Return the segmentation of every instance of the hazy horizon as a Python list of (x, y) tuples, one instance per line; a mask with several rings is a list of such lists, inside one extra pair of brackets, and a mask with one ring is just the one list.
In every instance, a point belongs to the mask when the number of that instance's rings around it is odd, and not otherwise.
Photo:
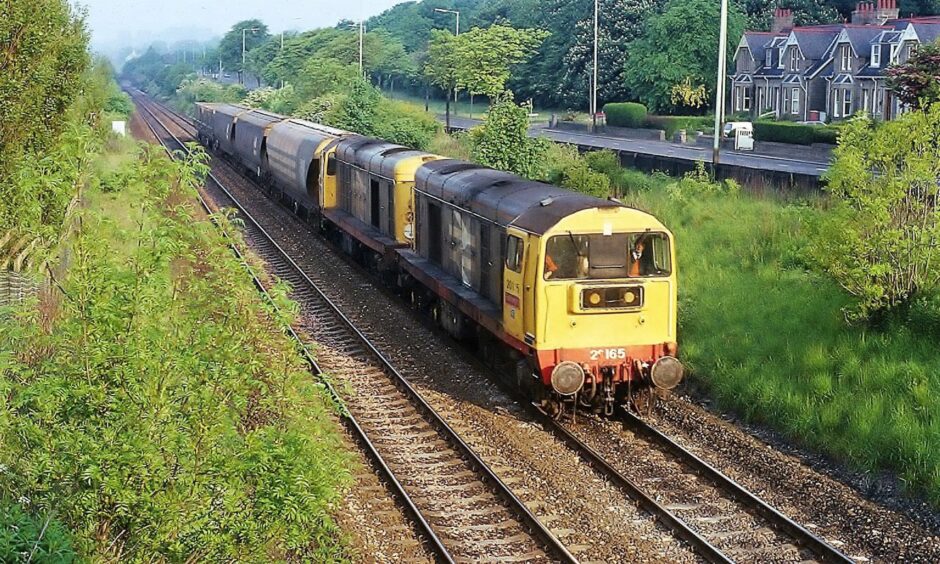
[(88, 11), (88, 22), (92, 35), (92, 46), (98, 50), (111, 51), (123, 47), (138, 47), (157, 41), (174, 42), (186, 40), (202, 41), (221, 36), (239, 21), (256, 18), (267, 24), (272, 33), (288, 30), (304, 30), (335, 25), (341, 19), (359, 20), (379, 13), (406, 0), (356, 0), (344, 3), (330, 2), (326, 0), (274, 0), (262, 3), (254, 0), (117, 0), (69, 0), (73, 5), (86, 7)]

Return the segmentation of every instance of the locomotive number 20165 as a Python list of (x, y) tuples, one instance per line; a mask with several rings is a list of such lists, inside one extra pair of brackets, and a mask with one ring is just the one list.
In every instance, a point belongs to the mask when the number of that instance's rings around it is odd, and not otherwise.
[(610, 348), (608, 349), (595, 349), (590, 351), (590, 358), (592, 361), (601, 360), (625, 360), (627, 356), (626, 354), (626, 350), (622, 348)]

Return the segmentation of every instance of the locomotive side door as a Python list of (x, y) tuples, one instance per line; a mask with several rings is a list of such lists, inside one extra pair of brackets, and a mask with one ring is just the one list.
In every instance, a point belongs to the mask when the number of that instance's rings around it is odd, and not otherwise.
[(507, 241), (503, 267), (503, 295), (502, 304), (503, 324), (505, 332), (522, 342), (524, 337), (524, 274), (526, 259), (527, 236), (524, 232), (509, 228), (507, 232)]

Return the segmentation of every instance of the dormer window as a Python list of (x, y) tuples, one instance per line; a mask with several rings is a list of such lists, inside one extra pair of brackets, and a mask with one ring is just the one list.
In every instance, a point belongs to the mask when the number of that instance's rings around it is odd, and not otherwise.
[(840, 70), (844, 72), (850, 71), (852, 67), (851, 49), (849, 45), (841, 45), (840, 48)]
[(778, 50), (778, 68), (783, 68), (784, 66), (784, 55), (785, 47), (780, 47)]
[(765, 67), (771, 67), (772, 63), (772, 50), (768, 49), (767, 49), (765, 53)]
[(871, 46), (871, 66), (876, 68), (881, 66), (881, 44), (876, 44)]
[(890, 47), (890, 62), (895, 65), (898, 61), (899, 45), (893, 43)]
[(790, 50), (790, 57), (789, 70), (793, 72), (799, 71), (799, 51), (795, 47)]

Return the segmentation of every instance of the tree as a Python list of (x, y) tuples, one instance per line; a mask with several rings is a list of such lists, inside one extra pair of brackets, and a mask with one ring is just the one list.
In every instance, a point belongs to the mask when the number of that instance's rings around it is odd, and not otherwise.
[[(627, 100), (623, 63), (632, 42), (641, 33), (643, 22), (647, 15), (661, 8), (665, 0), (600, 0), (598, 46), (598, 103), (601, 108), (604, 103)], [(593, 5), (589, 7), (575, 27), (575, 41), (563, 55), (564, 71), (560, 76), (558, 88), (567, 106), (584, 108), (588, 106), (593, 69), (594, 36), (593, 31)]]
[(458, 70), (459, 60), (457, 50), (457, 38), (448, 31), (433, 30), (431, 34), (426, 63), (424, 69), (425, 76), (430, 83), (444, 90), (446, 95), (445, 119), (447, 131), (450, 131), (450, 99), (458, 84)]
[(934, 104), (926, 111), (903, 114), (893, 121), (877, 125), (868, 117), (855, 118), (843, 128), (839, 145), (835, 151), (835, 160), (827, 175), (832, 207), (819, 229), (812, 252), (813, 258), (847, 291), (856, 298), (856, 305), (845, 312), (849, 319), (879, 321), (896, 309), (907, 304), (920, 293), (936, 289), (940, 276), (940, 196), (937, 189), (940, 176), (940, 104)]
[(921, 46), (917, 53), (904, 63), (899, 65), (893, 65), (887, 69), (887, 86), (896, 94), (900, 101), (914, 108), (924, 108), (940, 101), (940, 42), (934, 44)]
[(236, 23), (229, 32), (227, 32), (220, 42), (219, 49), (223, 66), (230, 70), (235, 70), (241, 74), (245, 69), (242, 63), (243, 47), (243, 37), (245, 54), (264, 44), (270, 37), (267, 26), (261, 20), (251, 19)]
[[(630, 97), (640, 100), (652, 110), (660, 113), (672, 111), (676, 107), (672, 102), (672, 88), (689, 78), (692, 84), (706, 84), (708, 100), (715, 100), (715, 71), (718, 57), (717, 48), (719, 32), (719, 4), (710, 0), (670, 0), (663, 13), (650, 15), (646, 22), (642, 35), (629, 46), (625, 63), (625, 81)], [(728, 60), (731, 60), (732, 52), (743, 32), (745, 16), (733, 2), (729, 7), (728, 22)]]
[(515, 103), (511, 92), (505, 92), (495, 97), (482, 126), (472, 130), (472, 157), (474, 161), (495, 169), (508, 171), (527, 178), (536, 179), (543, 176), (542, 168), (547, 147), (545, 139), (528, 137), (529, 122), (527, 109)]
[(16, 160), (28, 151), (42, 152), (53, 142), (64, 124), (63, 113), (79, 94), (83, 72), (89, 67), (90, 59), (86, 49), (88, 40), (83, 13), (73, 11), (66, 0), (15, 0), (0, 4), (0, 117), (0, 184), (4, 183)]
[(548, 35), (546, 31), (531, 29), (517, 29), (504, 25), (496, 24), (488, 28), (476, 28), (456, 38), (456, 72), (457, 86), (472, 94), (487, 95), (492, 99), (506, 90), (506, 84), (510, 78), (510, 67), (525, 61), (534, 55), (535, 51)]

